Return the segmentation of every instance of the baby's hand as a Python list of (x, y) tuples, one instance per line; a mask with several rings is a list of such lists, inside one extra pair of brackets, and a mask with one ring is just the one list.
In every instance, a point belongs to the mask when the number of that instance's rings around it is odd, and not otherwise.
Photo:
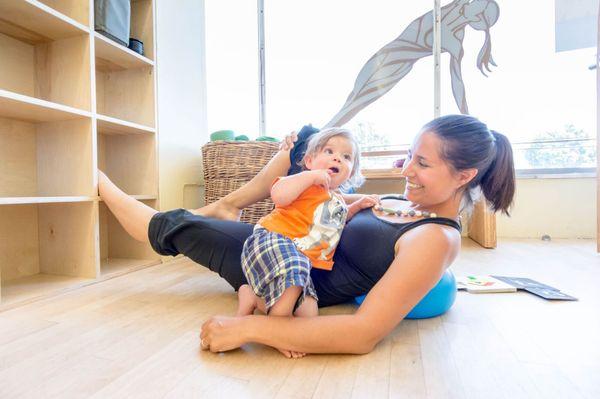
[(379, 195), (365, 195), (351, 204), (350, 204), (348, 208), (348, 213), (347, 220), (349, 221), (355, 214), (364, 209), (372, 207), (380, 203)]
[(311, 174), (311, 175), (313, 179), (313, 184), (315, 185), (319, 185), (323, 187), (328, 190), (330, 185), (331, 179), (331, 171), (326, 169), (315, 169), (307, 172)]
[(380, 199), (378, 195), (374, 194), (370, 195), (366, 195), (364, 196), (360, 199), (355, 202), (356, 206), (361, 209), (364, 209), (372, 207), (380, 203)]
[(279, 149), (281, 151), (286, 151), (290, 150), (294, 147), (294, 143), (298, 140), (297, 133), (294, 131), (287, 135), (286, 135), (280, 144)]

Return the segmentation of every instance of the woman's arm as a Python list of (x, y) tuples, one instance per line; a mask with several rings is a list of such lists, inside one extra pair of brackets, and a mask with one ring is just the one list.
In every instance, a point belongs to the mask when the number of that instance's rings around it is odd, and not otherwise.
[(230, 350), (249, 342), (255, 342), (279, 348), (308, 353), (349, 353), (360, 354), (370, 352), (405, 316), (429, 291), (438, 282), (446, 268), (456, 256), (460, 243), (460, 237), (455, 230), (437, 225), (427, 224), (409, 231), (398, 240), (396, 247), (396, 257), (388, 270), (367, 296), (361, 307), (352, 315), (337, 315), (306, 318), (247, 316), (243, 318), (214, 317), (203, 324), (201, 335), (203, 348), (216, 352)]

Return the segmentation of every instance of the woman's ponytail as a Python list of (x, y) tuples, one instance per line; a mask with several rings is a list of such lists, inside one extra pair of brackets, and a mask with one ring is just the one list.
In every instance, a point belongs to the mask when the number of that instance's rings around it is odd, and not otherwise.
[(502, 211), (504, 214), (509, 215), (508, 210), (512, 204), (515, 191), (515, 173), (512, 149), (509, 141), (506, 136), (495, 131), (491, 131), (495, 141), (495, 156), (485, 173), (480, 180), (480, 184), (483, 194), (492, 207), (494, 211)]

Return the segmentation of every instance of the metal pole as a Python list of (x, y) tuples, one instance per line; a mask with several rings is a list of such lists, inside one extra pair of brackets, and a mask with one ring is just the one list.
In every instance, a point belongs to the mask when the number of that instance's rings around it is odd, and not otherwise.
[(598, 11), (598, 35), (596, 39), (596, 252), (600, 252), (600, 164), (599, 160), (600, 154), (600, 8)]
[(264, 24), (264, 0), (257, 0), (258, 26), (259, 67), (259, 136), (264, 136), (266, 133), (266, 92), (265, 69), (265, 47)]
[(440, 16), (441, 12), (440, 4), (440, 0), (433, 0), (433, 44), (434, 74), (434, 118), (440, 117), (441, 111), (441, 79), (440, 66), (441, 44)]

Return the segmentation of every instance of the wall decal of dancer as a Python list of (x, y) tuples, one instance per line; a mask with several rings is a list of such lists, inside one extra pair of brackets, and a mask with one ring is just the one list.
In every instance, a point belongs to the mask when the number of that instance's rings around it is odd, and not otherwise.
[[(341, 126), (350, 120), (360, 111), (384, 95), (409, 73), (417, 61), (432, 54), (433, 38), (433, 16), (431, 11), (413, 21), (398, 37), (375, 53), (362, 68), (357, 77), (353, 89), (340, 111), (325, 126)], [(461, 64), (464, 53), (463, 42), (466, 26), (485, 33), (485, 40), (477, 59), (477, 67), (486, 76), (486, 71), (491, 72), (489, 65), (496, 66), (491, 54), (491, 43), (490, 28), (497, 22), (499, 15), (499, 7), (495, 0), (455, 0), (441, 8), (441, 51), (451, 54), (450, 71), (452, 90), (455, 101), (461, 113), (469, 114), (461, 71)]]

